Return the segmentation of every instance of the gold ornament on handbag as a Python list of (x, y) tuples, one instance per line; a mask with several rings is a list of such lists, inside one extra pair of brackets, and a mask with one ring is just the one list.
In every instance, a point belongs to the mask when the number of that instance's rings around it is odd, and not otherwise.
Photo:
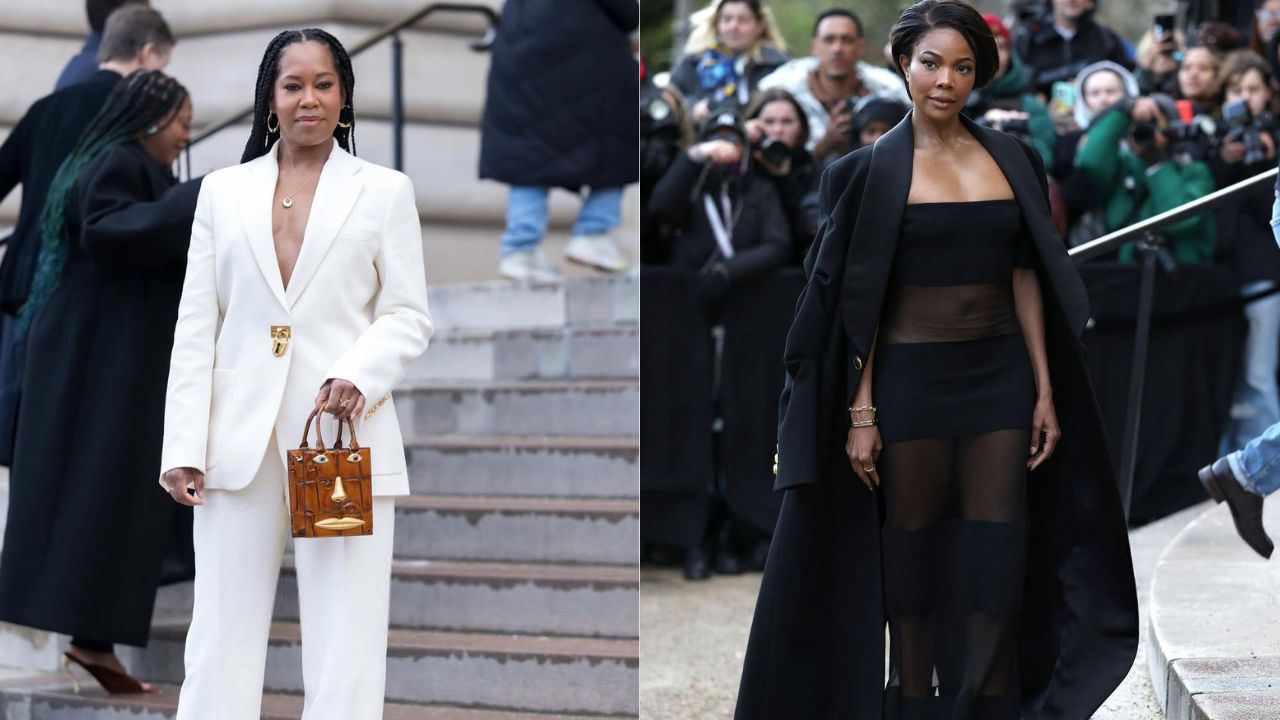
[[(359, 445), (352, 420), (339, 420), (337, 438), (333, 448), (326, 450), (318, 416), (323, 408), (317, 407), (308, 417), (299, 449), (287, 450), (292, 536), (296, 538), (373, 535), (371, 449)], [(349, 449), (343, 447), (342, 429), (344, 421), (350, 430), (351, 441)], [(310, 448), (307, 438), (313, 420), (316, 424), (316, 448)]]

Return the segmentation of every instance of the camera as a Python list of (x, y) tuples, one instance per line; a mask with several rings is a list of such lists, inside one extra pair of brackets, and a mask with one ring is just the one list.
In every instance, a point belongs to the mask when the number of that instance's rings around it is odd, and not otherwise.
[(753, 149), (760, 151), (765, 161), (774, 166), (778, 166), (784, 163), (791, 155), (791, 148), (782, 142), (765, 136), (758, 142), (753, 145)]
[(1247, 165), (1255, 164), (1266, 160), (1266, 151), (1261, 139), (1261, 132), (1267, 130), (1271, 122), (1269, 117), (1255, 118), (1244, 100), (1238, 100), (1222, 106), (1222, 121), (1227, 126), (1223, 138), (1227, 141), (1244, 143), (1245, 153), (1242, 162)]

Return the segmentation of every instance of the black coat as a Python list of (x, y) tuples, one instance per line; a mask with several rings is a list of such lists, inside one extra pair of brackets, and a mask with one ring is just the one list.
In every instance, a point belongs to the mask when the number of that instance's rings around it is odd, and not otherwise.
[(638, 26), (639, 12), (636, 0), (506, 0), (492, 53), (482, 125), (480, 177), (516, 186), (563, 187), (575, 191), (585, 186), (606, 188), (623, 186), (638, 181), (639, 68), (630, 51), (629, 33)]
[[(666, 264), (695, 273), (702, 271), (712, 259), (721, 257), (702, 196), (708, 187), (718, 206), (718, 185), (712, 176), (703, 177), (704, 165), (691, 161), (686, 153), (681, 153), (658, 183), (649, 199), (649, 216), (657, 222), (678, 230), (669, 236), (658, 240), (666, 246), (655, 253), (663, 256)], [(790, 262), (792, 250), (790, 231), (778, 194), (771, 182), (748, 172), (732, 183), (731, 199), (737, 218), (733, 225), (732, 242), (735, 252), (733, 258), (723, 261), (733, 284), (756, 279)]]
[(1054, 29), (1051, 11), (1021, 28), (1016, 41), (1016, 48), (1019, 55), (1032, 72), (1032, 84), (1036, 91), (1049, 95), (1054, 81), (1072, 81), (1081, 69), (1095, 61), (1110, 60), (1132, 70), (1133, 65), (1123, 40), (1113, 29), (1097, 23), (1092, 12), (1082, 19), (1076, 34), (1070, 41), (1065, 39)]
[(39, 246), (40, 216), (51, 183), (60, 165), (70, 152), (82, 133), (101, 108), (107, 96), (122, 77), (116, 72), (101, 69), (85, 81), (48, 95), (31, 106), (0, 148), (0, 201), (20, 183), (23, 191), (17, 226), (7, 242), (7, 248), (0, 266), (0, 311), (14, 315), (29, 291)]
[(12, 356), (11, 318), (26, 299), (30, 288), (39, 251), (41, 227), (40, 218), (49, 188), (58, 169), (121, 78), (117, 72), (103, 70), (97, 72), (87, 81), (67, 87), (37, 101), (19, 121), (0, 149), (0, 201), (21, 183), (23, 190), (17, 225), (7, 240), (3, 259), (0, 263), (0, 322), (6, 327), (0, 338), (0, 424), (0, 464), (7, 465), (11, 463), (22, 376), (21, 358)]
[[(834, 163), (824, 174), (820, 196), (824, 225), (806, 263), (808, 282), (799, 300), (784, 352), (786, 376), (780, 404), (778, 488), (786, 491), (762, 583), (746, 655), (736, 715), (739, 720), (782, 717), (880, 720), (884, 678), (884, 611), (879, 542), (880, 514), (876, 495), (866, 491), (852, 471), (843, 447), (849, 426), (847, 411), (876, 330), (911, 179), (913, 134), (910, 115), (875, 144)], [(1089, 315), (1084, 286), (1051, 222), (1044, 171), (1038, 152), (1014, 139), (964, 118), (965, 127), (982, 143), (1009, 179), (1034, 242), (1045, 309), (1046, 345), (1062, 439), (1054, 456), (1029, 476), (1030, 545), (1020, 633), (1019, 666), (1029, 717), (1084, 720), (1105, 700), (1131, 667), (1136, 649), (1138, 616), (1133, 571), (1112, 462), (1086, 369), (1080, 337)]]
[(10, 491), (8, 519), (0, 562), (0, 620), (98, 640), (143, 645), (147, 641), (155, 593), (170, 537), (190, 538), (190, 515), (157, 487), (167, 373), (199, 181), (177, 184), (169, 171), (153, 162), (135, 142), (108, 148), (81, 176), (68, 211), (68, 237), (74, 239), (60, 284), (32, 320)]

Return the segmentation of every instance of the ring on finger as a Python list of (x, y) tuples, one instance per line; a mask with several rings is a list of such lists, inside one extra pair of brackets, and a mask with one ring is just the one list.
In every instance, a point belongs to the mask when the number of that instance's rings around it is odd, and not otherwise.
[(864, 466), (863, 468), (864, 472), (870, 473), (874, 473), (877, 471), (876, 470), (874, 466), (868, 467)]

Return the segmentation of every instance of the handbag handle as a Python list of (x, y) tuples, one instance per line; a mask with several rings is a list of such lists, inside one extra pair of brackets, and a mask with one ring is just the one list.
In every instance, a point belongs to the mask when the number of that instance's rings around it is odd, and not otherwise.
[[(326, 450), (322, 435), (321, 424), (317, 419), (318, 414), (322, 412), (324, 405), (318, 405), (309, 415), (306, 421), (302, 438), (299, 447), (304, 449), (309, 447), (307, 439), (310, 433), (311, 423), (315, 420), (316, 430), (317, 448), (321, 453)], [(353, 453), (359, 451), (360, 447), (353, 421), (349, 419), (338, 419), (338, 434), (334, 448), (341, 448), (343, 443), (342, 436), (343, 422), (347, 423), (351, 436), (351, 445), (350, 449)]]

